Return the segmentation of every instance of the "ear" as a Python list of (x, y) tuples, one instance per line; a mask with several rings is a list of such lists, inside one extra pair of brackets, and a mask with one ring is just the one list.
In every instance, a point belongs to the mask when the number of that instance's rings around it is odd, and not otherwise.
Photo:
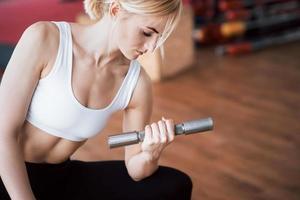
[(119, 5), (118, 1), (112, 1), (110, 6), (109, 11), (110, 16), (115, 17), (119, 14), (120, 10), (120, 3)]

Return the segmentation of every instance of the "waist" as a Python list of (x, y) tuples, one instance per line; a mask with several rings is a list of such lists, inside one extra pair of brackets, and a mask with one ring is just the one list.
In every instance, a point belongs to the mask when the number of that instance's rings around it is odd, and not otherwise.
[(63, 167), (67, 165), (72, 161), (70, 160), (72, 159), (68, 158), (67, 159), (61, 162), (57, 163), (42, 162), (26, 161), (25, 159), (25, 165), (28, 166), (41, 166), (56, 167)]
[(23, 126), (19, 135), (19, 141), (23, 154), (24, 158), (27, 163), (61, 163), (68, 160), (71, 156), (80, 146), (84, 144), (86, 140), (85, 141), (77, 142), (71, 141), (48, 134), (31, 124), (26, 120)]

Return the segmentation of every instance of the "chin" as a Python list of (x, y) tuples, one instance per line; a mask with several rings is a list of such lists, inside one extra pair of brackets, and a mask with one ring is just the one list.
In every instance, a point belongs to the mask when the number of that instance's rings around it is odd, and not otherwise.
[(125, 57), (129, 60), (134, 60), (138, 58), (140, 56), (135, 53), (127, 52), (123, 52), (121, 51), (124, 57)]
[(133, 57), (133, 60), (137, 59), (140, 55), (135, 54), (131, 57)]
[(127, 53), (129, 54), (123, 54), (124, 56), (130, 60), (134, 60), (138, 58), (140, 55), (136, 53), (129, 53), (131, 54)]

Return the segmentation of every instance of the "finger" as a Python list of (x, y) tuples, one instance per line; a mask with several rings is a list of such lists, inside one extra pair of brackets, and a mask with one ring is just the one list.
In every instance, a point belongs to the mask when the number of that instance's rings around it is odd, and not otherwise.
[(145, 128), (145, 133), (144, 140), (146, 143), (150, 143), (152, 140), (152, 130), (150, 126), (148, 125), (146, 125)]
[(174, 121), (171, 119), (167, 119), (169, 120), (166, 120), (167, 133), (168, 137), (168, 141), (171, 142), (174, 140), (175, 136), (174, 125)]
[(153, 123), (151, 124), (152, 134), (152, 139), (155, 144), (159, 143), (160, 142), (159, 135), (160, 134), (158, 125), (156, 124), (158, 123)]
[(160, 142), (162, 143), (166, 143), (167, 141), (167, 132), (166, 125), (164, 121), (161, 120), (158, 122), (160, 134)]

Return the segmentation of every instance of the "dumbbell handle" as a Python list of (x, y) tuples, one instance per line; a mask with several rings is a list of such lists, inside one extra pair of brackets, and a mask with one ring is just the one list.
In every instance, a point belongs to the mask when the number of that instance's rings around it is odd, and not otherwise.
[[(210, 118), (201, 119), (190, 121), (185, 122), (178, 124), (175, 125), (175, 135), (186, 135), (194, 133), (202, 132), (212, 130), (213, 128), (213, 122), (212, 118), (208, 117)], [(128, 132), (109, 136), (108, 141), (109, 147), (112, 148), (135, 144), (143, 141), (144, 140), (145, 132), (143, 131), (134, 131), (132, 132)]]

